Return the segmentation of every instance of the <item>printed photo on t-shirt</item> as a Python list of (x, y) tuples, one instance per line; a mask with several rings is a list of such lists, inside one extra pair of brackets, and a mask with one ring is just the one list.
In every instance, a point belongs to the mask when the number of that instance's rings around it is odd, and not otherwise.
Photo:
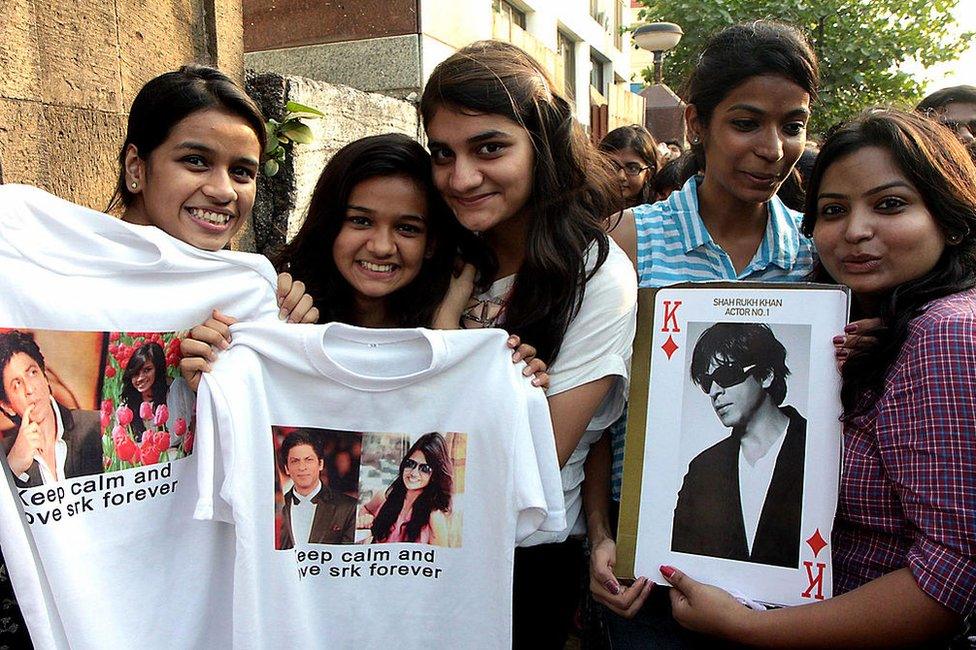
[(360, 459), (362, 448), (362, 434), (358, 433), (299, 427), (277, 426), (272, 428), (275, 451), (276, 481), (275, 506), (275, 549), (284, 550), (308, 544), (353, 544), (356, 528), (356, 513), (359, 491)]
[(179, 376), (180, 338), (174, 333), (85, 332), (19, 329), (0, 329), (0, 430), (7, 467), (19, 488), (34, 488), (74, 478), (166, 463), (185, 457), (192, 451), (194, 395)]
[(467, 436), (463, 433), (451, 432), (445, 433), (432, 432), (420, 435), (364, 433), (356, 541), (365, 544), (408, 542), (448, 547), (461, 547), (462, 503), (465, 481)]

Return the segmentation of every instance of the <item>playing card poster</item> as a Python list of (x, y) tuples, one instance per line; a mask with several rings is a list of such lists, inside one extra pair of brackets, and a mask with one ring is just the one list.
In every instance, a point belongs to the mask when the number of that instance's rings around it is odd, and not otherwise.
[(644, 576), (667, 585), (657, 568), (663, 564), (675, 566), (696, 579), (757, 601), (785, 605), (829, 598), (832, 594), (830, 534), (837, 502), (842, 437), (839, 378), (831, 338), (842, 332), (848, 315), (848, 291), (837, 286), (748, 283), (702, 283), (641, 291), (638, 329), (632, 373), (617, 569), (621, 577)]

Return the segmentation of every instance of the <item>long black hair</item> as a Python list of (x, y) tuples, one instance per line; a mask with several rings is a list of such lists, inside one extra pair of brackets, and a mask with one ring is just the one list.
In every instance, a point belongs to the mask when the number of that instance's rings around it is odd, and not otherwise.
[[(604, 262), (610, 249), (603, 219), (615, 210), (619, 187), (604, 159), (573, 117), (572, 107), (540, 64), (517, 46), (497, 41), (479, 41), (463, 48), (435, 67), (422, 96), (420, 110), (427, 128), (439, 108), (456, 109), (467, 112), (501, 115), (526, 129), (534, 149), (533, 188), (526, 207), (531, 215), (526, 232), (525, 255), (505, 307), (504, 328), (535, 346), (539, 357), (554, 363), (570, 322), (581, 306), (586, 282)], [(585, 262), (588, 249), (596, 243), (596, 263), (588, 275)]]
[(401, 461), (397, 478), (387, 490), (387, 497), (373, 521), (371, 528), (373, 539), (380, 542), (385, 541), (392, 534), (394, 525), (402, 510), (407, 492), (403, 477), (407, 460), (416, 451), (423, 453), (426, 463), (432, 470), (430, 480), (413, 504), (410, 519), (405, 523), (404, 538), (408, 541), (417, 541), (424, 527), (428, 525), (431, 513), (436, 510), (446, 512), (450, 511), (453, 486), (453, 470), (445, 438), (440, 433), (432, 432), (421, 436), (409, 449)]
[(241, 118), (253, 129), (263, 152), (266, 140), (266, 129), (263, 116), (256, 104), (233, 80), (216, 68), (197, 64), (190, 64), (153, 78), (143, 86), (132, 103), (128, 119), (126, 135), (118, 157), (119, 171), (116, 189), (106, 211), (130, 206), (135, 197), (126, 183), (125, 159), (129, 145), (134, 145), (140, 158), (145, 161), (155, 149), (166, 140), (174, 126), (192, 113), (212, 108), (219, 108)]
[[(926, 207), (947, 239), (943, 254), (932, 269), (922, 276), (899, 285), (888, 296), (880, 315), (883, 327), (877, 334), (877, 344), (862, 350), (854, 350), (843, 366), (842, 402), (845, 418), (856, 416), (871, 406), (880, 395), (886, 374), (906, 340), (910, 321), (919, 315), (930, 301), (976, 286), (976, 167), (963, 147), (947, 129), (918, 115), (892, 110), (873, 110), (833, 130), (821, 148), (810, 177), (802, 231), (809, 237), (814, 236), (818, 219), (817, 200), (823, 178), (828, 168), (836, 161), (866, 147), (877, 147), (889, 152), (898, 168), (919, 192)], [(813, 274), (817, 281), (834, 281), (819, 263)]]
[(160, 345), (154, 342), (147, 342), (138, 347), (129, 360), (123, 375), (123, 388), (122, 397), (125, 404), (133, 413), (132, 428), (138, 440), (145, 430), (145, 425), (140, 415), (140, 407), (145, 400), (141, 392), (136, 389), (132, 382), (133, 377), (140, 371), (147, 362), (151, 362), (155, 369), (154, 381), (151, 388), (152, 396), (151, 400), (154, 411), (160, 404), (166, 404), (168, 385), (166, 379), (166, 362), (164, 350)]
[[(819, 85), (819, 67), (817, 58), (805, 36), (796, 28), (788, 24), (767, 20), (758, 20), (729, 26), (711, 37), (704, 49), (682, 92), (686, 102), (695, 106), (697, 118), (702, 126), (708, 126), (715, 109), (728, 94), (751, 78), (764, 75), (777, 75), (790, 80), (808, 93), (812, 101), (816, 98)], [(693, 142), (691, 148), (698, 171), (704, 171), (706, 164), (703, 144)]]
[(411, 283), (388, 296), (387, 313), (394, 316), (399, 327), (428, 326), (447, 289), (458, 256), (482, 269), (488, 265), (486, 249), (477, 238), (458, 223), (433, 184), (430, 156), (420, 144), (403, 134), (390, 133), (362, 138), (342, 147), (325, 166), (315, 186), (304, 223), (295, 237), (274, 256), (273, 260), (278, 271), (287, 271), (304, 283), (320, 313), (320, 322), (336, 321), (352, 323), (356, 320), (353, 290), (337, 269), (332, 253), (333, 244), (342, 227), (351, 193), (358, 183), (376, 177), (401, 176), (411, 179), (425, 194), (427, 209), (428, 242), (432, 242), (432, 254), (423, 263), (418, 275)]

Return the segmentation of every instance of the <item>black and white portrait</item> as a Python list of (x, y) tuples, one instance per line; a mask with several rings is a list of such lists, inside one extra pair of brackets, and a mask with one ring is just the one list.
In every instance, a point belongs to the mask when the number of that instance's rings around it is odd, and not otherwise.
[(802, 512), (807, 422), (805, 415), (810, 327), (737, 322), (689, 323), (688, 341), (694, 344), (688, 359), (684, 403), (682, 452), (694, 454), (685, 473), (674, 511), (671, 544), (672, 551), (795, 568), (798, 564)]

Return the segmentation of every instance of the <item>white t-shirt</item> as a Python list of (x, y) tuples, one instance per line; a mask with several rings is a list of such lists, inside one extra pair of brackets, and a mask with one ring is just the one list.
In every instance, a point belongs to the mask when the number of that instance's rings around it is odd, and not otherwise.
[[(234, 523), (237, 533), (234, 602), (234, 648), (431, 648), (510, 648), (513, 556), (516, 543), (538, 529), (561, 530), (566, 526), (555, 446), (545, 396), (512, 364), (505, 333), (497, 329), (448, 331), (363, 329), (335, 323), (323, 326), (241, 323), (232, 327), (233, 343), (204, 378), (198, 393), (198, 445), (201, 498), (196, 515)], [(408, 457), (408, 447), (421, 437), (441, 437), (451, 456), (453, 483), (449, 508), (437, 511), (447, 533), (434, 540), (433, 513), (420, 541), (361, 544), (306, 543), (296, 539), (294, 548), (276, 551), (276, 503), (288, 489), (273, 441), (272, 427), (299, 427), (320, 436), (334, 431), (361, 441), (357, 516), (367, 516), (365, 503), (400, 480), (428, 475), (426, 486), (439, 485), (445, 473), (433, 457)], [(366, 485), (385, 471), (379, 491), (369, 492)], [(322, 526), (336, 532), (341, 516)], [(416, 461), (400, 474), (405, 458)]]
[[(581, 486), (584, 478), (584, 464), (590, 448), (600, 437), (604, 429), (614, 422), (621, 414), (627, 398), (632, 347), (636, 330), (637, 284), (632, 262), (611, 238), (608, 257), (586, 284), (581, 308), (569, 324), (556, 360), (549, 369), (550, 381), (548, 396), (553, 396), (607, 376), (615, 376), (616, 380), (587, 426), (583, 436), (561, 471), (568, 527), (561, 531), (536, 533), (523, 542), (523, 546), (564, 541), (570, 534), (585, 534), (585, 518), (582, 512)], [(515, 275), (496, 280), (485, 294), (477, 297), (479, 301), (501, 301), (515, 281)], [(596, 261), (597, 246), (592, 244), (587, 254), (586, 265), (587, 272), (591, 271)]]
[[(226, 647), (230, 631), (230, 614), (220, 602), (230, 603), (233, 544), (232, 529), (215, 523), (194, 521), (196, 452), (185, 458), (152, 466), (168, 476), (136, 485), (137, 468), (66, 479), (44, 487), (17, 489), (7, 468), (0, 469), (9, 490), (0, 485), (0, 545), (23, 613), (36, 648), (130, 648)], [(275, 275), (268, 261), (258, 255), (198, 250), (150, 226), (134, 226), (26, 186), (0, 185), (0, 328), (93, 332), (168, 332), (185, 330), (205, 320), (214, 306), (241, 318), (276, 320)], [(130, 496), (130, 502), (106, 506), (106, 498)], [(102, 479), (115, 481), (115, 486), (98, 485)]]

